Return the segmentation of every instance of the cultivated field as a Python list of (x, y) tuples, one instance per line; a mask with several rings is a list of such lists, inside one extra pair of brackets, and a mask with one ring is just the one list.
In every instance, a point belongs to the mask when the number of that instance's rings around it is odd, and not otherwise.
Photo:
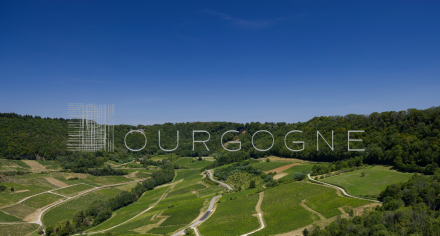
[(244, 198), (241, 198), (234, 200), (227, 201), (219, 203), (213, 215), (200, 226), (198, 227), (200, 231), (203, 235), (240, 235), (251, 231), (259, 227), (258, 218), (251, 216), (256, 213), (255, 207), (257, 203), (259, 198), (258, 193)]
[[(378, 165), (376, 166), (351, 172), (345, 173), (341, 175), (331, 177), (320, 180), (320, 181), (336, 185), (344, 188), (347, 193), (355, 196), (370, 195), (378, 195), (381, 191), (385, 190), (386, 186), (396, 183), (401, 182), (406, 182), (414, 174), (408, 173), (399, 172), (395, 170), (391, 170), (391, 166), (382, 166)], [(365, 172), (365, 176), (361, 177), (361, 172)]]

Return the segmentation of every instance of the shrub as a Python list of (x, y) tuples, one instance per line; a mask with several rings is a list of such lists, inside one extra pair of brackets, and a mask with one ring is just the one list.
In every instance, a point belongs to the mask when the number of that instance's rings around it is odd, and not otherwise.
[(15, 190), (12, 186), (11, 188), (11, 192), (13, 192)]
[(68, 180), (78, 180), (78, 177), (71, 177), (73, 178), (68, 178)]
[(3, 191), (7, 189), (7, 187), (3, 185), (0, 185), (0, 191)]
[(266, 162), (270, 162), (270, 159), (268, 158), (267, 157)]
[(41, 224), (37, 230), (37, 234), (41, 234), (39, 235), (43, 234), (44, 225), (43, 227)]
[(307, 175), (305, 171), (301, 172), (298, 172), (294, 173), (293, 178), (294, 180), (299, 181), (303, 180), (305, 179)]
[(364, 172), (362, 172), (361, 175), (361, 177), (364, 177), (366, 173)]
[(255, 188), (256, 186), (255, 180), (251, 180), (250, 183), (249, 188)]

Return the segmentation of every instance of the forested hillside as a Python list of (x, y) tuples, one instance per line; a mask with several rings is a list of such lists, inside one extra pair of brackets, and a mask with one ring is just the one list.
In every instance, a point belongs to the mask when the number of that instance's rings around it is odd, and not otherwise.
[[(136, 126), (120, 125), (115, 126), (115, 152), (108, 155), (112, 158), (123, 158), (130, 154), (124, 144), (124, 137), (131, 129), (143, 129), (148, 139), (147, 145), (138, 155), (165, 154), (158, 146), (158, 132), (161, 131), (161, 147), (167, 149), (174, 149), (176, 145), (177, 131), (179, 131), (179, 146), (173, 153), (184, 156), (212, 155), (218, 159), (213, 165), (220, 165), (253, 157), (262, 157), (272, 155), (310, 160), (331, 162), (347, 158), (362, 157), (365, 163), (392, 164), (403, 170), (420, 172), (421, 168), (431, 164), (430, 168), (438, 166), (440, 151), (440, 107), (434, 107), (425, 110), (409, 109), (407, 111), (374, 113), (367, 115), (359, 115), (351, 114), (344, 116), (315, 117), (307, 122), (293, 123), (248, 123), (244, 124), (225, 122), (200, 122), (153, 125), (149, 126), (140, 125)], [(50, 159), (66, 155), (67, 135), (66, 131), (67, 123), (65, 119), (42, 119), (38, 117), (22, 116), (14, 114), (0, 114), (0, 156), (5, 158), (16, 159), (24, 157), (33, 158), (37, 155)], [(266, 130), (271, 132), (276, 140), (270, 151), (261, 152), (252, 147), (251, 141), (252, 135), (259, 130)], [(207, 151), (203, 143), (195, 143), (195, 151), (192, 151), (192, 130), (207, 130), (210, 134), (210, 140), (206, 143), (210, 151)], [(220, 141), (222, 134), (229, 130), (234, 130), (239, 132), (226, 134), (223, 139), (223, 143), (236, 140), (241, 141), (242, 149), (238, 152), (228, 152), (221, 147)], [(261, 132), (254, 136), (254, 144), (259, 149), (268, 149), (272, 143), (272, 137), (267, 133)], [(141, 148), (145, 141), (144, 136), (136, 132), (127, 136), (127, 144), (132, 148)], [(352, 133), (350, 139), (363, 139), (363, 142), (351, 142), (350, 148), (365, 149), (365, 152), (348, 152), (348, 130), (365, 130), (365, 133)], [(303, 133), (293, 133), (289, 134), (286, 141), (289, 148), (298, 150), (302, 148), (302, 144), (293, 144), (292, 141), (305, 141), (305, 147), (303, 151), (295, 152), (286, 148), (284, 141), (285, 134), (293, 130), (299, 130)], [(334, 131), (334, 151), (319, 136), (319, 151), (317, 151), (317, 129), (331, 146), (332, 130)], [(197, 132), (194, 139), (202, 141), (207, 139), (209, 135)], [(238, 148), (238, 144), (228, 143), (227, 148), (233, 150)]]
[(377, 207), (375, 211), (351, 218), (352, 219), (339, 219), (332, 223), (327, 227), (323, 229), (316, 228), (309, 231), (305, 229), (304, 236), (325, 236), (348, 235), (360, 235), (364, 236), (377, 235), (440, 235), (440, 216), (439, 212), (440, 200), (439, 193), (440, 195), (440, 172), (438, 169), (434, 175), (426, 176), (415, 174), (410, 180), (405, 183), (395, 184), (389, 186), (380, 195), (380, 200), (383, 201), (383, 206)]

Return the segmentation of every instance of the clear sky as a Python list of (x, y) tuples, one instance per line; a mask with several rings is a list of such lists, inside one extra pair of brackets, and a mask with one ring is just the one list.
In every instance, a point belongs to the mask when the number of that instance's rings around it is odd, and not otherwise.
[(67, 103), (116, 104), (116, 124), (151, 124), (169, 122), (214, 121), (248, 122), (255, 121), (292, 122), (306, 121), (316, 116), (358, 114), (414, 108), (423, 109), (440, 105), (440, 1), (194, 1), (0, 1), (0, 111), (52, 117), (67, 117)]

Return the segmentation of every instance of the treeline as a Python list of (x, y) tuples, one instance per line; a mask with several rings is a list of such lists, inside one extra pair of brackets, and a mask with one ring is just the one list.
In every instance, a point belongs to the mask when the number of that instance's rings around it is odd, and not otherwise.
[(87, 229), (95, 226), (103, 222), (111, 217), (113, 212), (125, 206), (132, 204), (140, 198), (145, 191), (151, 190), (155, 187), (172, 181), (175, 174), (173, 166), (167, 163), (161, 166), (161, 170), (154, 172), (151, 178), (145, 181), (141, 184), (139, 183), (128, 192), (124, 191), (119, 194), (115, 197), (107, 200), (97, 200), (94, 202), (84, 210), (79, 211), (75, 213), (71, 221), (67, 220), (59, 222), (54, 226), (50, 226), (46, 227), (46, 234), (50, 235), (54, 234), (58, 236), (64, 236), (81, 232)]
[(312, 167), (312, 171), (311, 175), (313, 176), (325, 174), (330, 173), (336, 171), (347, 169), (352, 169), (356, 167), (360, 167), (363, 166), (363, 161), (361, 157), (356, 157), (354, 158), (350, 158), (346, 160), (342, 160), (330, 163), (320, 163), (316, 164)]
[(258, 168), (249, 165), (249, 161), (242, 161), (244, 162), (233, 163), (235, 164), (222, 168), (214, 169), (214, 176), (218, 178), (220, 180), (224, 180), (228, 179), (228, 177), (239, 171), (247, 172), (250, 174), (259, 175), (264, 174), (263, 179), (266, 175)]
[(384, 235), (396, 236), (401, 235), (412, 235), (429, 236), (440, 235), (440, 170), (437, 170), (434, 175), (429, 176), (416, 174), (408, 181), (404, 183), (389, 185), (380, 195), (379, 199), (383, 201), (383, 206), (377, 207), (374, 211), (359, 216), (355, 216), (350, 219), (339, 219), (323, 229), (316, 228), (309, 232), (306, 230), (302, 233), (306, 236), (361, 235), (363, 236)]
[[(159, 148), (158, 132), (161, 132), (160, 144), (163, 149), (174, 149), (177, 144), (177, 131), (179, 131), (179, 142), (178, 147), (173, 153), (182, 156), (198, 157), (216, 154), (217, 162), (213, 165), (221, 165), (235, 161), (245, 160), (249, 157), (255, 158), (273, 155), (283, 157), (328, 162), (334, 162), (351, 158), (361, 157), (366, 164), (384, 164), (395, 165), (399, 170), (407, 171), (424, 172), (425, 168), (437, 169), (434, 164), (439, 164), (440, 146), (440, 107), (434, 107), (425, 110), (409, 109), (407, 111), (374, 113), (367, 115), (326, 116), (316, 117), (306, 122), (290, 123), (280, 122), (276, 123), (270, 122), (263, 123), (253, 122), (244, 124), (224, 122), (167, 123), (159, 125), (139, 126), (121, 125), (115, 125), (115, 152), (110, 154), (108, 158), (117, 160), (130, 157), (133, 153), (126, 148), (124, 142), (125, 135), (131, 130), (143, 129), (148, 140), (146, 147), (136, 154), (141, 156), (163, 154), (167, 153)], [(0, 119), (0, 156), (8, 158), (33, 158), (37, 155), (43, 156), (47, 159), (54, 159), (58, 156), (66, 156), (67, 122), (62, 120), (27, 118), (3, 115)], [(258, 130), (266, 130), (271, 132), (275, 140), (271, 149), (263, 152), (256, 150), (252, 144), (252, 137)], [(260, 132), (254, 136), (254, 146), (259, 149), (269, 149), (272, 144), (272, 137), (269, 133)], [(227, 130), (233, 130), (238, 132), (227, 133), (224, 137), (223, 143), (240, 140), (242, 148), (240, 152), (228, 152), (221, 145), (221, 137)], [(209, 152), (203, 143), (195, 143), (195, 148), (193, 152), (193, 130), (207, 130), (210, 134), (210, 140), (206, 142)], [(131, 148), (141, 148), (145, 142), (144, 136), (138, 133), (133, 133), (127, 136), (127, 145)], [(355, 139), (361, 138), (364, 142), (350, 142), (350, 149), (365, 149), (364, 153), (348, 151), (348, 130), (364, 130), (364, 133), (352, 133), (350, 138)], [(195, 139), (201, 141), (208, 139), (208, 135), (204, 133), (195, 133)], [(296, 150), (305, 149), (297, 152), (289, 150), (285, 145), (284, 139), (287, 133), (293, 130), (298, 130), (302, 132), (291, 133), (287, 137), (286, 142), (289, 148)], [(320, 136), (318, 146), (317, 141), (317, 129), (333, 148), (333, 151)], [(239, 144), (230, 143), (225, 147), (231, 150), (238, 150)], [(304, 146), (292, 141), (304, 141)], [(334, 140), (332, 145), (332, 130), (334, 134)]]

